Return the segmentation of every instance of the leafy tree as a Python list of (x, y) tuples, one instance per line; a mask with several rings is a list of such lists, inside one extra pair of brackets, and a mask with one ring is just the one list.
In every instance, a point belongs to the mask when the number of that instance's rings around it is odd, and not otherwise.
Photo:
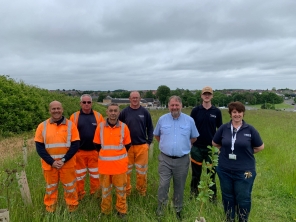
[(154, 98), (155, 100), (155, 96), (151, 90), (150, 90), (145, 93), (143, 98)]
[(107, 95), (107, 93), (105, 92), (100, 92), (99, 96), (97, 101), (99, 102), (103, 102), (103, 99), (105, 99)]
[(159, 86), (157, 90), (156, 95), (161, 103), (162, 104), (166, 104), (168, 101), (168, 99), (170, 95), (170, 88), (168, 86), (162, 85), (160, 86)]
[(123, 91), (125, 92), (121, 92), (120, 97), (121, 98), (129, 98), (130, 94), (130, 92), (128, 91)]

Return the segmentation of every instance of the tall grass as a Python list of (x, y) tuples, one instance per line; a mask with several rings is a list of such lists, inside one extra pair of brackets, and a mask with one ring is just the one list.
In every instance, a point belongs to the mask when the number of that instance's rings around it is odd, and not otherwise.
[[(296, 112), (280, 112), (268, 110), (251, 110), (246, 112), (245, 121), (253, 125), (259, 132), (265, 144), (265, 149), (261, 152), (255, 155), (257, 162), (257, 176), (254, 186), (252, 196), (252, 208), (250, 218), (250, 222), (262, 222), (275, 221), (279, 222), (296, 221), (296, 165), (294, 159), (296, 156), (296, 138), (295, 134)], [(43, 221), (50, 222), (61, 221), (65, 222), (70, 221), (121, 221), (114, 214), (97, 219), (100, 213), (100, 199), (87, 195), (84, 200), (80, 202), (79, 209), (73, 213), (68, 213), (62, 196), (62, 190), (60, 186), (59, 205), (57, 211), (52, 214), (45, 211), (43, 203), (43, 197), (45, 190), (45, 185), (39, 157), (34, 150), (29, 156), (28, 164), (25, 168), (32, 197), (32, 206), (25, 206), (22, 200), (16, 184), (11, 188), (9, 197), (11, 204), (10, 215), (11, 221), (24, 222)], [(153, 158), (149, 160), (148, 183), (148, 191), (146, 197), (142, 197), (137, 194), (134, 187), (132, 194), (128, 199), (128, 221), (139, 222), (157, 221), (155, 214), (157, 203), (157, 193), (159, 177), (157, 169), (158, 165), (158, 161), (157, 157), (159, 153), (158, 144), (154, 140), (154, 147)], [(184, 221), (194, 221), (198, 214), (200, 206), (199, 202), (195, 200), (189, 200), (189, 190), (191, 175), (191, 170), (188, 176), (186, 185), (183, 211)], [(218, 189), (218, 196), (219, 200), (217, 205), (209, 203), (206, 204), (202, 214), (209, 222), (220, 222), (224, 220), (221, 199), (221, 193)], [(8, 160), (2, 160), (0, 167), (0, 182), (3, 178), (5, 169), (16, 167), (21, 158), (21, 145), (13, 146), (13, 149), (19, 150), (18, 154)], [(161, 221), (177, 221), (173, 207), (169, 205)], [(155, 125), (160, 115), (169, 112), (166, 110), (150, 110)], [(222, 110), (223, 118), (224, 123), (230, 120), (227, 110)], [(0, 208), (5, 208), (5, 201), (0, 198)], [(18, 143), (11, 138), (11, 144)], [(189, 109), (182, 112), (190, 113)], [(3, 196), (1, 188), (0, 190), (0, 196)], [(217, 184), (219, 189), (219, 182), (217, 177)], [(170, 196), (172, 196), (172, 189), (170, 189)], [(135, 175), (131, 178), (134, 180)], [(31, 142), (30, 146), (34, 146)]]

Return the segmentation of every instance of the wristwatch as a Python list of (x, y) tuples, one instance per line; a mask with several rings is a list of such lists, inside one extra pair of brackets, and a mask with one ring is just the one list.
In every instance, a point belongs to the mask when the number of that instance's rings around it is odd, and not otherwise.
[(64, 162), (65, 162), (65, 158), (62, 158), (61, 161)]

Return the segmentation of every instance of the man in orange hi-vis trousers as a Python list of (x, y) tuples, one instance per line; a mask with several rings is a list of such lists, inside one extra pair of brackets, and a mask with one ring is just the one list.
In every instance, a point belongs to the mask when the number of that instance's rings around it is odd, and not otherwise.
[(41, 158), (43, 171), (46, 183), (46, 191), (44, 199), (44, 203), (46, 206), (46, 211), (50, 212), (54, 212), (56, 209), (58, 197), (58, 185), (60, 181), (63, 185), (64, 189), (64, 196), (67, 206), (68, 211), (71, 212), (75, 211), (78, 207), (78, 197), (76, 189), (76, 178), (75, 167), (76, 161), (75, 154), (79, 147), (80, 140), (78, 131), (74, 123), (64, 117), (62, 105), (59, 101), (54, 101), (49, 104), (49, 112), (51, 117), (38, 125), (35, 136), (36, 150)]
[(112, 103), (108, 106), (107, 113), (107, 121), (100, 123), (95, 132), (94, 141), (93, 141), (99, 152), (99, 166), (100, 180), (102, 191), (101, 211), (103, 215), (107, 215), (111, 213), (112, 209), (112, 184), (115, 188), (117, 197), (116, 204), (117, 215), (122, 219), (126, 218), (127, 211), (126, 196), (127, 171), (128, 169), (128, 159), (127, 152), (131, 145), (130, 133), (128, 127), (123, 123), (118, 120), (119, 112), (119, 107), (117, 103)]
[(81, 109), (71, 115), (70, 120), (74, 122), (78, 128), (80, 139), (80, 146), (78, 151), (76, 154), (76, 166), (77, 188), (78, 196), (79, 200), (82, 200), (86, 193), (85, 188), (85, 178), (88, 170), (90, 179), (90, 194), (92, 195), (96, 193), (99, 189), (100, 185), (99, 179), (98, 164), (98, 153), (93, 143), (94, 134), (97, 126), (100, 122), (105, 121), (101, 114), (96, 111), (92, 110), (92, 98), (89, 94), (85, 94), (80, 97), (80, 103)]
[(127, 124), (131, 135), (132, 145), (128, 153), (129, 162), (127, 176), (127, 195), (130, 195), (132, 190), (131, 181), (131, 175), (134, 165), (136, 169), (136, 189), (141, 196), (146, 196), (147, 188), (147, 182), (148, 160), (148, 151), (151, 144), (153, 140), (153, 126), (151, 117), (149, 112), (145, 108), (140, 105), (141, 98), (139, 92), (135, 91), (130, 93), (129, 101), (130, 99), (130, 106), (129, 106), (122, 110), (119, 116), (119, 120)]

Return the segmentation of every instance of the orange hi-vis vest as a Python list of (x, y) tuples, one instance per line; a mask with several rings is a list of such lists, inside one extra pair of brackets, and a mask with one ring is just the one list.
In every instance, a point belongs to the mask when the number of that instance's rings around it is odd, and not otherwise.
[(128, 159), (127, 152), (124, 146), (131, 143), (130, 133), (127, 125), (119, 121), (117, 123), (114, 127), (110, 126), (107, 121), (105, 121), (100, 123), (96, 130), (94, 138), (94, 143), (101, 144), (101, 149), (99, 153), (99, 161), (98, 159), (99, 167), (99, 173), (101, 174), (114, 175), (119, 174), (126, 173), (128, 169)]
[[(72, 120), (76, 125), (78, 124), (79, 114), (80, 116), (80, 111), (76, 111), (78, 112), (73, 113), (70, 118), (71, 122)], [(97, 124), (98, 124), (104, 120), (104, 119), (100, 113), (96, 111), (92, 110), (94, 114)]]
[[(55, 160), (60, 160), (65, 156), (69, 149), (72, 141), (80, 140), (78, 131), (75, 125), (70, 121), (65, 118), (62, 123), (58, 125), (49, 118), (49, 119), (40, 124), (39, 125), (36, 131), (35, 141), (40, 142), (45, 144), (45, 148), (48, 154)], [(75, 167), (76, 161), (76, 157), (74, 156), (64, 164), (63, 168), (68, 168)], [(42, 168), (45, 170), (50, 170), (51, 166), (42, 159)]]

